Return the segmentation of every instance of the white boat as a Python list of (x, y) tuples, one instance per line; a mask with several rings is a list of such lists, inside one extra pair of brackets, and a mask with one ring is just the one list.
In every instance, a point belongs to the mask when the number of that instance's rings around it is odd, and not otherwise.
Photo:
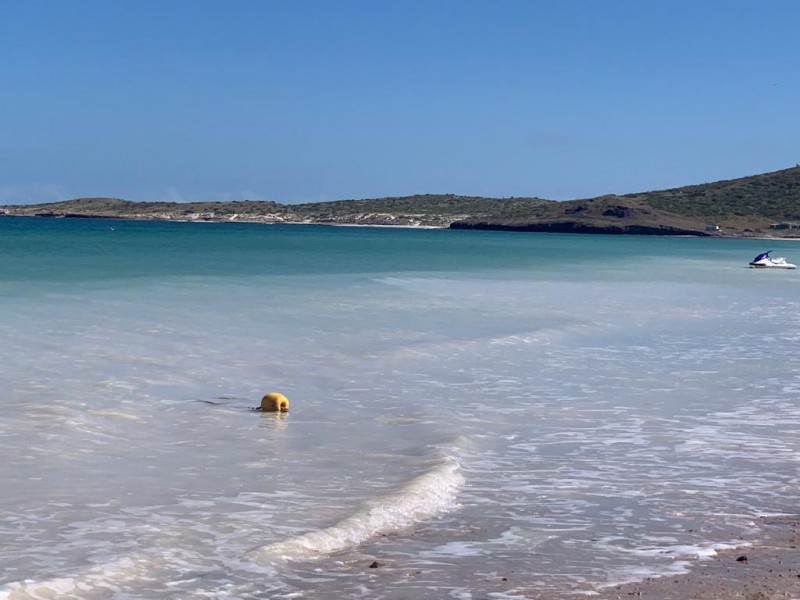
[(771, 250), (767, 252), (763, 253), (756, 256), (749, 264), (750, 268), (767, 268), (790, 269), (795, 269), (797, 265), (787, 262), (784, 257), (770, 257)]

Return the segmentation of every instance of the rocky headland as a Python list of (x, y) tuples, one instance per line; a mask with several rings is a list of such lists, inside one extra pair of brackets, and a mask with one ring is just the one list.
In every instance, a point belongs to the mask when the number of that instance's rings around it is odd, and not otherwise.
[(532, 232), (653, 235), (800, 237), (800, 166), (737, 179), (663, 190), (566, 201), (556, 201), (533, 197), (489, 198), (448, 194), (436, 194), (296, 204), (246, 200), (229, 202), (138, 202), (114, 198), (84, 198), (45, 204), (17, 204), (0, 207), (0, 214), (26, 216), (134, 219), (148, 220), (201, 221), (421, 227)]

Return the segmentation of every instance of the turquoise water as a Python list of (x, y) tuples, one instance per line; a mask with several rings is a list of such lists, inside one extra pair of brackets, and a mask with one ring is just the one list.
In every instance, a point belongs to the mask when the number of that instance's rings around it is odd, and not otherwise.
[[(5, 341), (0, 371), (0, 475), (7, 484), (0, 498), (0, 597), (19, 598), (361, 598), (568, 598), (628, 580), (683, 571), (725, 545), (758, 537), (757, 516), (792, 511), (797, 488), (800, 370), (793, 360), (800, 333), (799, 274), (746, 269), (748, 260), (765, 249), (800, 261), (800, 246), (784, 241), (558, 235), (344, 227), (143, 222), (139, 221), (0, 218), (0, 331)], [(292, 404), (286, 416), (251, 411), (266, 391), (282, 391)]]

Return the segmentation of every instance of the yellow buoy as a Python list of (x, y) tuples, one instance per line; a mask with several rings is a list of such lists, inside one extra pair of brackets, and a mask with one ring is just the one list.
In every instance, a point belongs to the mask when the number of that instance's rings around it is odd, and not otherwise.
[(260, 407), (261, 411), (268, 412), (285, 412), (289, 410), (289, 401), (284, 395), (276, 392), (267, 393), (262, 399)]

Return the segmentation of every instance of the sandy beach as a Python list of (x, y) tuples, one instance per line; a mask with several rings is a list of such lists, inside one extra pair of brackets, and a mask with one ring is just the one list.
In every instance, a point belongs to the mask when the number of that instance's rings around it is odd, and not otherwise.
[(788, 515), (756, 518), (757, 525), (763, 530), (763, 535), (757, 540), (744, 540), (741, 548), (723, 551), (709, 559), (698, 561), (690, 573), (607, 588), (598, 596), (604, 600), (612, 600), (628, 598), (643, 598), (658, 600), (781, 600), (800, 598), (800, 551), (798, 547), (800, 515)]

